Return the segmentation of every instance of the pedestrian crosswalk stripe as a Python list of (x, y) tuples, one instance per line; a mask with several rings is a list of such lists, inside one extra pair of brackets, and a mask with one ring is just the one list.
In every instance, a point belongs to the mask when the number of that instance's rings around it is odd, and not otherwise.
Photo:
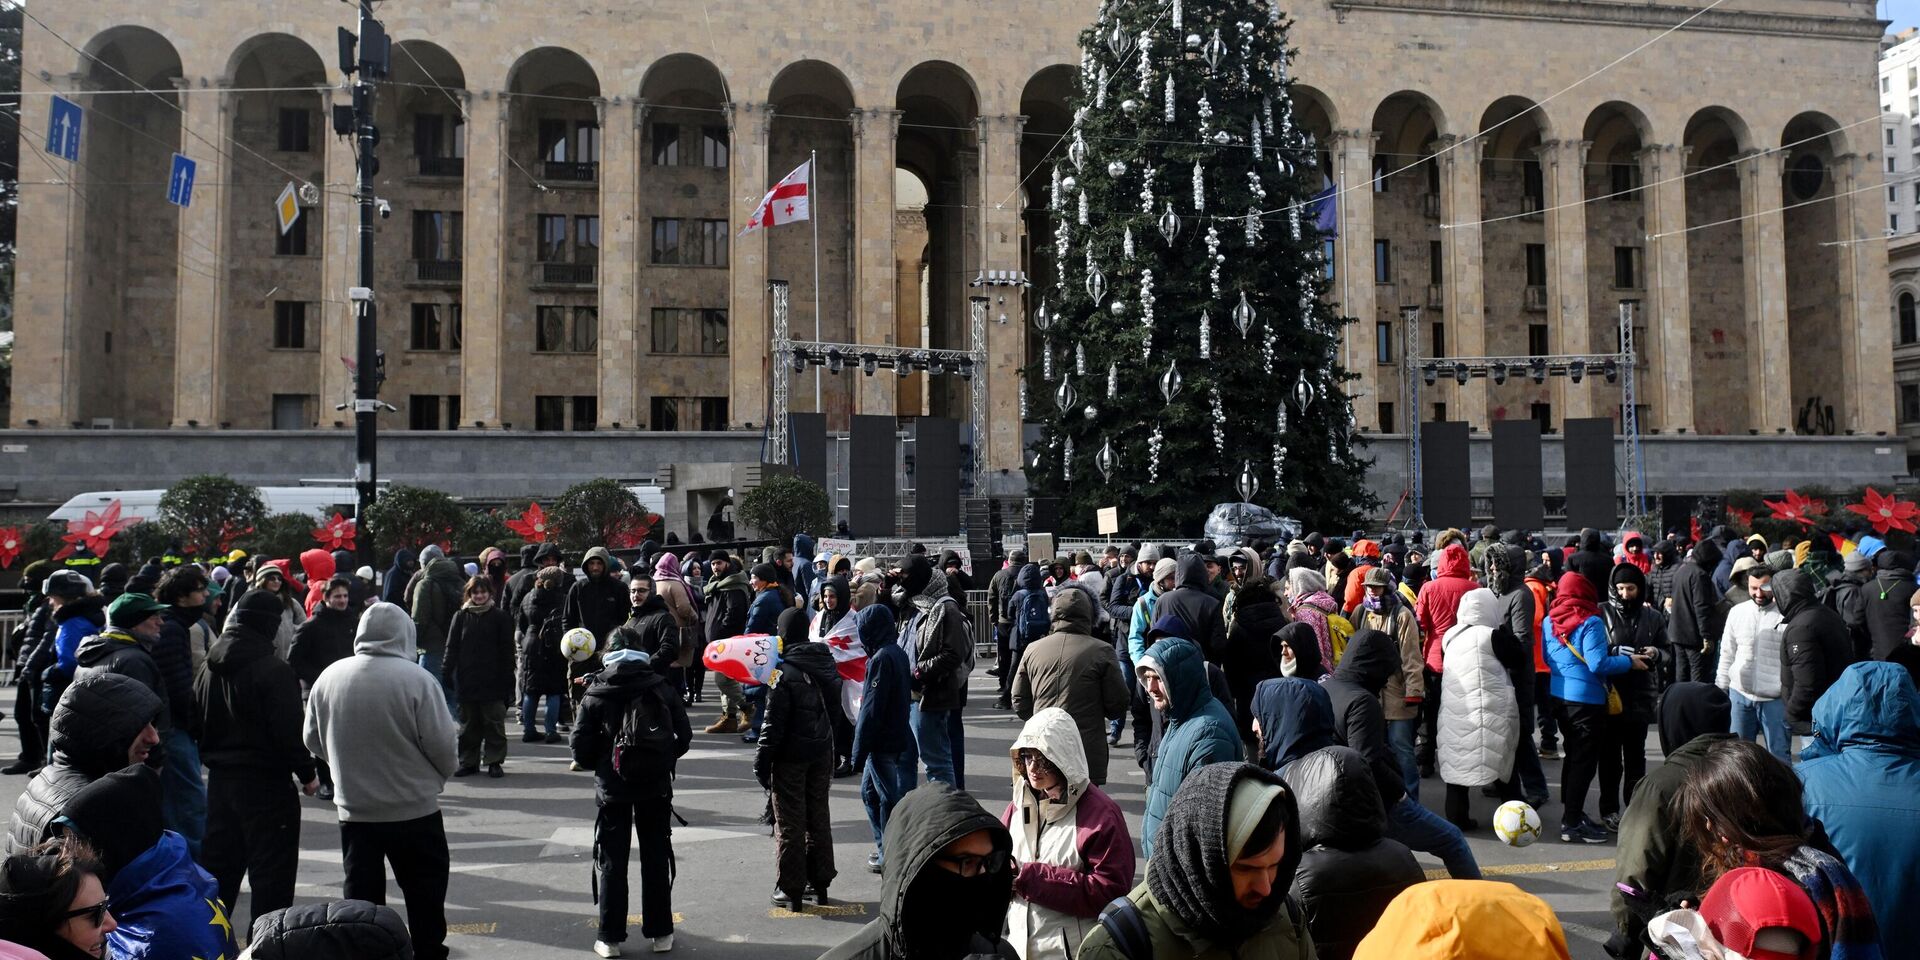
[[(1479, 870), (1484, 877), (1505, 876), (1518, 876), (1556, 873), (1589, 872), (1613, 870), (1616, 866), (1615, 859), (1593, 859), (1589, 860), (1483, 866)], [(1426, 870), (1426, 880), (1448, 880), (1451, 876), (1444, 867)]]

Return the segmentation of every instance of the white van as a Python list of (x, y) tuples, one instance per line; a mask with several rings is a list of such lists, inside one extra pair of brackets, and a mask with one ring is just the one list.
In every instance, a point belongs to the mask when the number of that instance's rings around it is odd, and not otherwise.
[[(267, 514), (297, 513), (328, 520), (336, 510), (351, 516), (357, 503), (357, 491), (351, 486), (256, 487), (265, 505)], [(87, 492), (72, 497), (49, 515), (50, 521), (82, 520), (87, 511), (100, 512), (116, 499), (120, 501), (122, 516), (149, 520), (158, 518), (160, 500), (166, 491), (162, 489)]]

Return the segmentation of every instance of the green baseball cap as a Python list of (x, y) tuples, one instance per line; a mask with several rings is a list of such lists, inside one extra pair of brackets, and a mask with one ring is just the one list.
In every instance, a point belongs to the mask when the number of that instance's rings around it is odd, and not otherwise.
[(152, 615), (166, 611), (168, 606), (143, 593), (123, 593), (109, 604), (107, 610), (109, 622), (116, 627), (130, 627), (147, 619)]

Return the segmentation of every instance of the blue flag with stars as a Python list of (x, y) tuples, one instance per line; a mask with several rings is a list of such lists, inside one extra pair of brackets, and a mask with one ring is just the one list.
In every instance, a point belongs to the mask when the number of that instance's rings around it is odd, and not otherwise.
[(107, 935), (113, 960), (174, 960), (181, 957), (197, 960), (237, 960), (239, 953), (231, 923), (219, 901), (216, 881), (192, 860), (182, 836), (167, 830), (156, 845), (122, 869), (107, 889), (118, 928)]

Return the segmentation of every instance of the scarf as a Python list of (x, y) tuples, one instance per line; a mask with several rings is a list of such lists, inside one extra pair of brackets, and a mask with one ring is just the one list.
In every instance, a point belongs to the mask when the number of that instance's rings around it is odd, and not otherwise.
[(1336, 662), (1332, 648), (1327, 616), (1339, 609), (1336, 603), (1323, 589), (1311, 593), (1294, 604), (1291, 609), (1294, 621), (1307, 624), (1313, 631), (1318, 642), (1321, 664)]
[(1244, 908), (1234, 896), (1229, 847), (1233, 797), (1238, 781), (1252, 780), (1259, 784), (1283, 785), (1279, 776), (1251, 764), (1224, 762), (1202, 766), (1188, 775), (1168, 809), (1159, 832), (1154, 855), (1148, 865), (1146, 884), (1154, 899), (1208, 945), (1219, 945), (1228, 950), (1266, 929), (1285, 904), (1301, 855), (1299, 818), (1292, 793), (1283, 789), (1274, 802), (1285, 806), (1286, 851), (1271, 895), (1256, 908)]
[(1549, 617), (1553, 625), (1556, 637), (1565, 645), (1572, 646), (1575, 630), (1588, 619), (1598, 616), (1597, 591), (1593, 583), (1582, 574), (1569, 571), (1560, 577), (1554, 597), (1549, 607)]
[(1779, 867), (1807, 892), (1820, 916), (1826, 937), (1829, 960), (1880, 960), (1884, 956), (1871, 904), (1859, 882), (1842, 862), (1812, 846), (1802, 845)]
[(477, 614), (486, 612), (493, 607), (493, 603), (490, 598), (486, 603), (481, 603), (469, 602), (463, 605), (462, 609), (470, 611)]

